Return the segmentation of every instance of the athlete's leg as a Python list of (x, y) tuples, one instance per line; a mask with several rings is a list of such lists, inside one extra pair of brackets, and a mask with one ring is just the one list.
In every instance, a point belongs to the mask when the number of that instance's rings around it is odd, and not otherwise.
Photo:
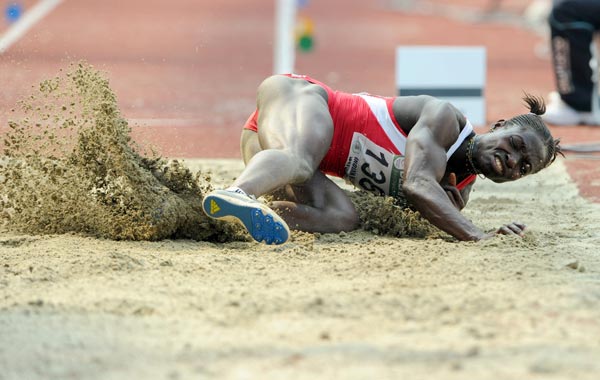
[[(258, 89), (258, 144), (262, 150), (257, 153), (247, 161), (247, 166), (233, 184), (237, 191), (218, 190), (207, 195), (203, 202), (204, 211), (210, 216), (218, 219), (233, 218), (241, 221), (255, 240), (278, 244), (285, 242), (289, 236), (289, 230), (285, 222), (274, 212), (263, 204), (247, 196), (257, 197), (271, 192), (288, 184), (301, 184), (310, 180), (327, 152), (333, 135), (333, 124), (328, 108), (326, 91), (322, 88), (302, 80), (296, 80), (281, 76), (275, 76), (264, 81)], [(256, 143), (253, 139), (250, 143), (256, 149)], [(244, 150), (244, 136), (242, 136), (242, 145)]]
[[(350, 231), (356, 229), (359, 224), (359, 218), (353, 204), (342, 189), (321, 172), (317, 170), (309, 181), (300, 185), (287, 185), (273, 192), (277, 200), (269, 205), (278, 212), (292, 229), (310, 232), (331, 232)], [(258, 141), (258, 134), (249, 130), (244, 130), (241, 137), (242, 155), (245, 163), (262, 150)]]
[(259, 197), (287, 184), (298, 184), (306, 182), (312, 177), (329, 148), (333, 134), (333, 124), (327, 102), (327, 94), (323, 88), (305, 81), (276, 75), (264, 81), (258, 89), (258, 140), (262, 150), (254, 155), (247, 163), (246, 167), (233, 185), (240, 188), (247, 193)]
[(321, 172), (317, 171), (309, 181), (301, 185), (286, 185), (284, 197), (280, 196), (279, 200), (272, 202), (271, 207), (278, 212), (292, 229), (310, 232), (331, 232), (350, 231), (358, 228), (359, 224), (358, 214), (352, 202), (341, 188)]

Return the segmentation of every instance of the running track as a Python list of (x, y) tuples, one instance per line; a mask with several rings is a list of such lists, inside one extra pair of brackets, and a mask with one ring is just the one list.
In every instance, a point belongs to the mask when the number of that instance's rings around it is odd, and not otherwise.
[[(174, 0), (169, 2), (158, 0), (64, 0), (0, 57), (0, 129), (5, 128), (8, 112), (33, 84), (54, 75), (71, 62), (83, 59), (106, 72), (117, 95), (123, 113), (131, 122), (137, 139), (156, 145), (164, 155), (171, 157), (223, 157), (239, 158), (238, 139), (241, 126), (254, 107), (255, 89), (262, 79), (271, 73), (274, 11), (272, 0)], [(544, 46), (544, 38), (530, 30), (514, 25), (528, 0), (504, 0), (500, 16), (486, 22), (463, 16), (481, 15), (482, 1), (468, 0), (454, 1), (452, 10), (465, 9), (446, 18), (438, 6), (436, 15), (412, 14), (391, 10), (400, 0), (312, 0), (301, 12), (315, 22), (316, 49), (310, 53), (297, 55), (296, 72), (309, 74), (340, 90), (390, 95), (394, 94), (394, 48), (401, 44), (458, 45), (485, 45), (488, 52), (487, 110), (489, 122), (524, 112), (519, 100), (523, 90), (543, 96), (554, 88), (549, 59), (535, 55), (535, 45)], [(567, 156), (566, 163), (572, 177), (578, 184), (583, 195), (600, 202), (600, 171), (596, 157), (571, 155)], [(551, 129), (565, 143), (600, 142), (600, 127), (563, 127)], [(9, 26), (3, 19), (0, 23), (0, 33)], [(430, 0), (431, 4), (446, 5), (448, 1)], [(31, 8), (35, 0), (21, 2)], [(3, 11), (8, 0), (0, 0)]]

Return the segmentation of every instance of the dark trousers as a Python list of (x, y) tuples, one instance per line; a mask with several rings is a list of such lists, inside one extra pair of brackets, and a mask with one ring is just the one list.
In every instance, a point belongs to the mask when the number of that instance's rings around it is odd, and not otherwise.
[(558, 91), (565, 102), (576, 110), (588, 112), (592, 110), (592, 101), (595, 97), (593, 93), (594, 88), (593, 75), (598, 75), (598, 62), (592, 63), (592, 53), (591, 48), (594, 36), (600, 29), (600, 0), (560, 0), (555, 2), (549, 18), (552, 38), (551, 43), (555, 77)]

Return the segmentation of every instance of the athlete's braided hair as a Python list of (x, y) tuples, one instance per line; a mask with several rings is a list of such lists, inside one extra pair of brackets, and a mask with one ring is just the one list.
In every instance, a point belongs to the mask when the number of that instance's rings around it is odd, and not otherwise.
[(524, 93), (523, 100), (531, 111), (527, 114), (522, 114), (507, 120), (507, 124), (517, 125), (526, 128), (531, 128), (536, 131), (544, 143), (547, 147), (548, 153), (545, 163), (545, 167), (549, 166), (555, 160), (558, 153), (564, 157), (560, 144), (560, 138), (554, 139), (548, 128), (543, 121), (540, 116), (545, 113), (546, 109), (545, 103), (543, 98)]

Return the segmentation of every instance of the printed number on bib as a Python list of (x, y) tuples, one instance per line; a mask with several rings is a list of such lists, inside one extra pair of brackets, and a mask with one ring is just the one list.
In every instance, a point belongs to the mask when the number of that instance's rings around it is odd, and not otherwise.
[(355, 132), (353, 136), (351, 147), (345, 168), (346, 180), (360, 188), (374, 193), (380, 195), (385, 195), (396, 196), (401, 190), (401, 184), (404, 160), (404, 156), (395, 155), (374, 143), (365, 136), (359, 133)]

